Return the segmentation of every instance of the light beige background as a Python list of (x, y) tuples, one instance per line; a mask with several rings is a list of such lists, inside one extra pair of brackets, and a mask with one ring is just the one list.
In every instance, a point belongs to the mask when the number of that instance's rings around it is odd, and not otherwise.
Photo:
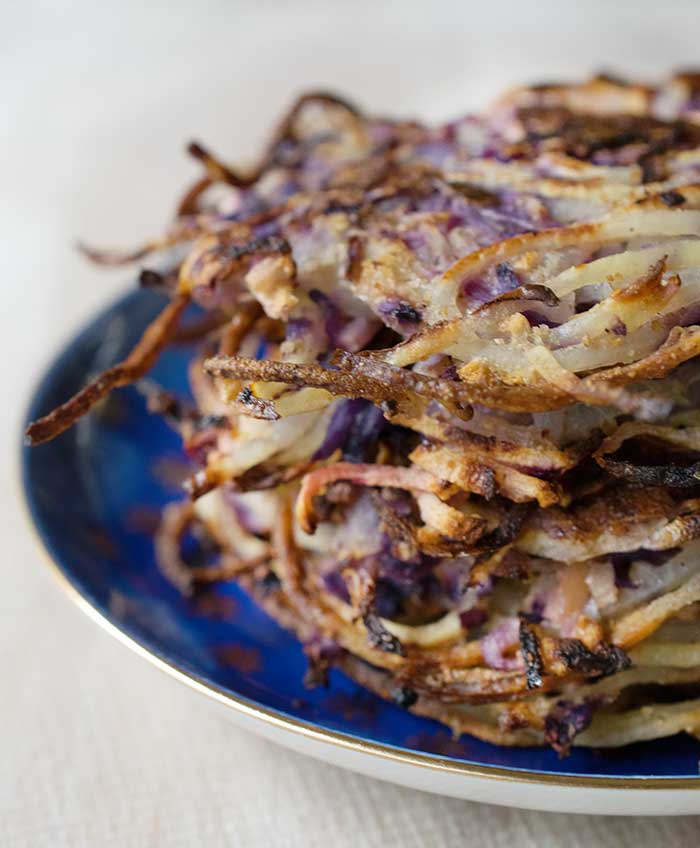
[(186, 697), (75, 611), (47, 577), (22, 515), (15, 470), (20, 408), (46, 359), (90, 313), (130, 284), (129, 272), (95, 272), (71, 248), (77, 236), (98, 244), (123, 245), (160, 230), (180, 189), (196, 170), (182, 153), (183, 143), (196, 136), (230, 157), (250, 157), (273, 120), (298, 91), (313, 85), (339, 89), (369, 108), (439, 119), (481, 103), (510, 82), (545, 80), (605, 68), (652, 77), (669, 67), (700, 63), (700, 8), (696, 2), (633, 2), (428, 3), (216, 2), (0, 3), (0, 339), (1, 445), (0, 534), (3, 566), (0, 599), (0, 846), (333, 846), (480, 846), (690, 846), (697, 843), (698, 819), (621, 820), (519, 812), (434, 797), (388, 786), (322, 765), (244, 734)]

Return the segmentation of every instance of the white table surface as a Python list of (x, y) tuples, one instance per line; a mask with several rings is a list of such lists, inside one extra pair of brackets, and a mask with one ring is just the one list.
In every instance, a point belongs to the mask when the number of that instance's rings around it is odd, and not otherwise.
[(389, 786), (311, 761), (243, 733), (179, 691), (73, 609), (47, 575), (23, 515), (15, 472), (20, 409), (48, 356), (93, 312), (130, 283), (129, 271), (99, 272), (85, 264), (71, 247), (78, 236), (96, 244), (127, 245), (159, 230), (195, 166), (181, 153), (185, 142), (195, 136), (229, 157), (250, 157), (273, 120), (297, 92), (314, 85), (344, 91), (366, 107), (439, 119), (484, 101), (510, 82), (545, 80), (605, 68), (650, 76), (699, 61), (700, 16), (695, 2), (467, 3), (196, 2), (24, 3), (0, 3), (0, 245), (2, 300), (0, 528), (3, 554), (0, 610), (0, 846), (335, 846), (480, 846), (689, 846), (697, 843), (697, 818), (622, 820), (522, 812), (450, 800)]

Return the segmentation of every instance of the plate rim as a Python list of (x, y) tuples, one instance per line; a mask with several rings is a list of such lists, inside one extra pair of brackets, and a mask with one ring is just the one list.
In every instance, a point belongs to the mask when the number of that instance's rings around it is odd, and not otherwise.
[[(390, 745), (328, 728), (294, 717), (237, 695), (211, 681), (204, 680), (151, 649), (143, 642), (122, 628), (86, 597), (64, 567), (52, 554), (40, 524), (38, 512), (30, 484), (28, 454), (31, 448), (26, 446), (22, 434), (19, 460), (16, 469), (26, 525), (46, 568), (65, 595), (91, 620), (112, 637), (153, 666), (185, 686), (237, 713), (280, 730), (349, 751), (420, 769), (470, 777), (531, 785), (570, 788), (661, 791), (700, 789), (700, 776), (624, 777), (593, 775), (558, 774), (465, 762)], [(84, 336), (96, 322), (139, 292), (131, 290), (121, 294), (78, 326), (67, 339), (55, 346), (39, 368), (28, 393), (22, 425), (29, 419), (46, 382), (65, 356)]]

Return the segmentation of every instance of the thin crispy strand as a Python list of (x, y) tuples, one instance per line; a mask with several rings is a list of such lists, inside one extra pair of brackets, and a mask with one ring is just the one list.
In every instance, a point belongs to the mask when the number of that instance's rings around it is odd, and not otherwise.
[(135, 382), (146, 374), (153, 365), (160, 353), (172, 337), (180, 317), (188, 302), (187, 297), (179, 296), (172, 300), (147, 328), (140, 340), (125, 360), (104, 372), (66, 402), (47, 415), (30, 424), (26, 431), (26, 439), (29, 444), (34, 445), (50, 440), (67, 429), (114, 389)]

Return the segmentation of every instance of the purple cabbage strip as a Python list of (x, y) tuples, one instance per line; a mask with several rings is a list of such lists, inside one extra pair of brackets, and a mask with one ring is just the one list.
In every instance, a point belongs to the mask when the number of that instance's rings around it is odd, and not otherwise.
[(561, 325), (559, 322), (553, 321), (545, 316), (541, 313), (535, 310), (523, 310), (522, 312), (523, 316), (527, 319), (530, 325), (534, 327), (536, 326), (545, 325), (550, 328), (555, 328)]
[(383, 413), (369, 401), (362, 399), (346, 399), (338, 402), (330, 421), (324, 440), (313, 456), (313, 460), (326, 459), (335, 451), (339, 449), (343, 451), (343, 459), (352, 462), (363, 462), (373, 451), (378, 437), (385, 425)]
[(330, 571), (323, 575), (323, 583), (325, 588), (328, 592), (346, 603), (350, 603), (350, 597), (346, 583), (338, 570)]
[(477, 627), (484, 623), (488, 619), (488, 615), (486, 611), (475, 606), (474, 608), (461, 612), (459, 616), (461, 625), (466, 631)]

